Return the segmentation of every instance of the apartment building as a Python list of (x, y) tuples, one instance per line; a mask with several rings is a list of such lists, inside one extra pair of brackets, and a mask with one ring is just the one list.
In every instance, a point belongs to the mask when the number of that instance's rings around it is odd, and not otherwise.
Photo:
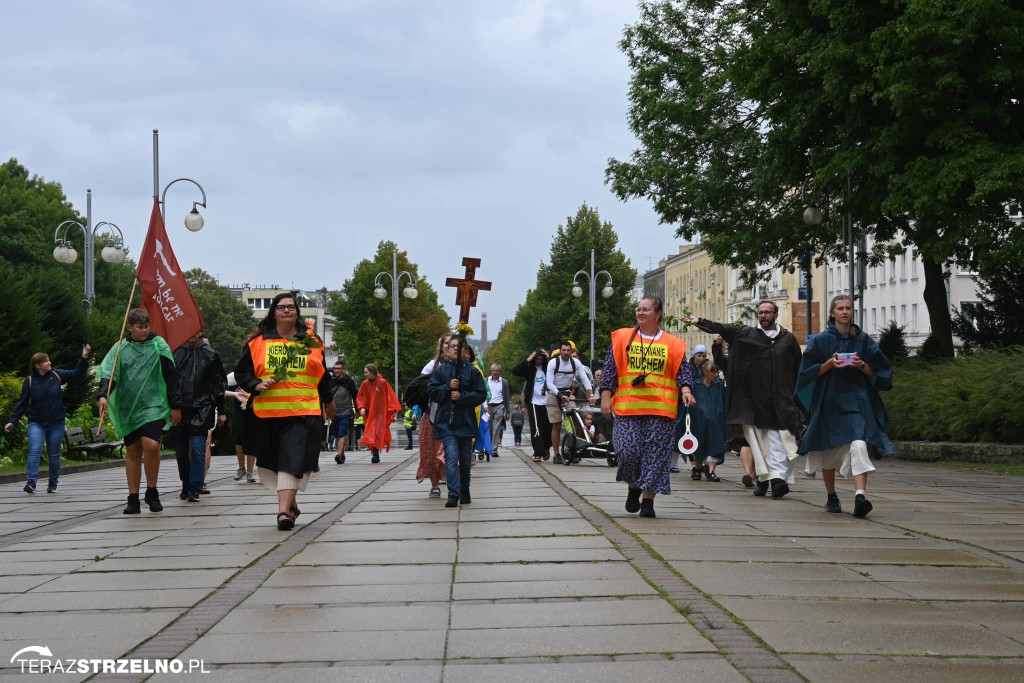
[[(312, 327), (325, 343), (325, 361), (328, 366), (332, 365), (339, 355), (333, 349), (333, 327), (336, 321), (327, 311), (320, 300), (317, 292), (299, 290), (297, 303), (299, 307), (299, 316), (301, 320)], [(252, 286), (248, 283), (238, 286), (230, 286), (233, 295), (248, 305), (252, 312), (254, 320), (260, 320), (266, 316), (274, 297), (281, 293), (295, 291), (291, 288), (284, 288), (276, 284)]]

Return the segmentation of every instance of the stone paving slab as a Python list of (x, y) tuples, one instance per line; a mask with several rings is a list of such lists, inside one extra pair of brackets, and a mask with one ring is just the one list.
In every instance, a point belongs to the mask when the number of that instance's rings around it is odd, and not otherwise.
[(451, 521), (440, 523), (398, 523), (386, 525), (355, 525), (335, 524), (322, 535), (319, 540), (326, 541), (393, 540), (420, 540), (440, 538), (447, 538), (454, 539), (458, 531), (458, 522)]
[(452, 569), (451, 564), (433, 564), (429, 565), (347, 566), (326, 565), (309, 567), (301, 566), (286, 566), (274, 572), (263, 585), (268, 587), (277, 586), (322, 586), (398, 584), (422, 584), (441, 583), (447, 585), (451, 583)]
[(447, 538), (427, 541), (415, 540), (363, 542), (322, 542), (313, 544), (290, 560), (288, 565), (323, 565), (327, 564), (348, 565), (380, 564), (384, 565), (400, 563), (421, 564), (455, 562), (456, 542)]
[(742, 683), (747, 680), (723, 658), (703, 657), (699, 659), (683, 659), (672, 661), (642, 661), (628, 662), (574, 663), (567, 660), (557, 663), (501, 664), (449, 664), (444, 668), (444, 683), (478, 683), (482, 680), (497, 683), (624, 683), (664, 683), (668, 681), (703, 681), (709, 683)]
[(477, 582), (530, 581), (598, 580), (619, 579), (636, 579), (641, 577), (634, 568), (622, 561), (582, 563), (574, 562), (550, 563), (527, 563), (474, 564), (460, 563), (456, 568), (455, 583)]
[(216, 587), (235, 573), (234, 569), (212, 569), (207, 570), (157, 571), (127, 571), (112, 573), (79, 573), (61, 576), (34, 589), (37, 592), (66, 592), (140, 589), (155, 590), (173, 588)]
[(357, 604), (391, 602), (402, 602), (449, 601), (451, 594), (450, 584), (444, 584), (403, 584), (345, 585), (326, 590), (321, 586), (308, 587), (284, 586), (262, 587), (256, 590), (251, 596), (241, 603), (242, 608), (265, 605), (309, 605), (332, 604)]
[(459, 583), (452, 588), (452, 598), (458, 600), (564, 597), (647, 595), (655, 594), (656, 590), (640, 577), (631, 579), (614, 579), (567, 581), (530, 581), (522, 582), (508, 581), (488, 583)]
[(835, 659), (824, 659), (808, 661), (795, 657), (786, 657), (800, 673), (812, 681), (828, 681), (832, 683), (863, 683), (867, 681), (899, 681), (903, 683), (934, 683), (938, 681), (968, 680), (972, 683), (1001, 683), (1024, 680), (1024, 661), (999, 663), (984, 659), (912, 661), (895, 662), (885, 661), (852, 662)]
[(779, 652), (818, 653), (822, 652), (905, 655), (953, 655), (1024, 656), (1024, 646), (979, 626), (964, 624), (941, 624), (919, 623), (910, 628), (901, 623), (848, 624), (765, 621), (746, 620), (745, 624)]
[(451, 609), (451, 628), (456, 630), (471, 629), (492, 629), (499, 625), (504, 628), (531, 627), (571, 627), (580, 626), (676, 623), (685, 623), (687, 619), (661, 599), (640, 600), (576, 601), (569, 602), (494, 604), (454, 604)]
[(243, 633), (289, 633), (371, 631), (400, 631), (436, 629), (449, 620), (449, 605), (436, 605), (415, 605), (360, 607), (276, 607), (237, 609), (211, 629), (212, 634)]
[(405, 631), (347, 631), (343, 636), (329, 632), (298, 632), (206, 634), (182, 653), (181, 657), (199, 659), (212, 663), (336, 662), (346, 660), (369, 661), (440, 659), (444, 657), (446, 632), (443, 622), (439, 622), (437, 630)]
[(452, 631), (449, 635), (447, 653), (448, 658), (471, 657), (534, 657), (543, 656), (678, 652), (717, 652), (716, 648), (687, 623), (673, 624), (635, 625), (627, 629), (616, 626), (575, 626), (568, 634), (566, 629), (546, 627), (477, 629)]
[(0, 604), (0, 612), (19, 612), (97, 610), (114, 610), (156, 608), (191, 607), (211, 592), (209, 588), (188, 588), (168, 589), (158, 590), (119, 590), (97, 591), (55, 592), (28, 592)]
[[(442, 677), (443, 665), (411, 665), (405, 664), (385, 666), (379, 665), (375, 666), (342, 663), (334, 666), (315, 667), (301, 666), (290, 667), (279, 672), (286, 675), (293, 680), (306, 683), (441, 683)], [(250, 668), (238, 669), (215, 669), (201, 677), (203, 681), (209, 683), (252, 683), (254, 678), (254, 669)], [(181, 675), (159, 674), (147, 680), (157, 683), (180, 683)], [(260, 667), (258, 671), (262, 672), (264, 668)]]

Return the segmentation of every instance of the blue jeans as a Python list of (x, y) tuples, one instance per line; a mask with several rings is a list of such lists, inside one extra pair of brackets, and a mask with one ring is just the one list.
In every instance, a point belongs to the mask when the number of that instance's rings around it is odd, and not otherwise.
[(446, 436), (441, 439), (445, 455), (445, 476), (449, 496), (459, 496), (462, 491), (470, 487), (470, 476), (473, 453), (472, 449), (474, 437), (467, 437)]
[(184, 490), (197, 495), (202, 490), (205, 471), (205, 456), (206, 434), (189, 435), (190, 427), (182, 420), (173, 430), (174, 445), (179, 474)]
[(28, 432), (29, 450), (27, 460), (27, 482), (35, 486), (37, 482), (42, 451), (45, 442), (48, 455), (48, 476), (50, 484), (56, 485), (58, 481), (60, 470), (61, 447), (65, 429), (65, 420), (47, 423), (28, 422)]

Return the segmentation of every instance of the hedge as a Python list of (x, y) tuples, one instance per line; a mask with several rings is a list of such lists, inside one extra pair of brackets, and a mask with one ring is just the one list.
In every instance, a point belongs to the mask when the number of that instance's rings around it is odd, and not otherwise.
[(1015, 443), (1024, 441), (1024, 347), (1015, 347), (1006, 352), (980, 351), (948, 361), (930, 363), (914, 358), (898, 363), (894, 370), (894, 389), (882, 394), (890, 419), (889, 435), (892, 440)]

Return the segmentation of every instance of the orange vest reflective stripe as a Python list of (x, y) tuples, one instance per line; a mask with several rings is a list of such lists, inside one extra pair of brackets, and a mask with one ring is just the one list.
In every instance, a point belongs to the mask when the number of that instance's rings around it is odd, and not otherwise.
[[(634, 328), (624, 328), (612, 332), (612, 347), (618, 374), (618, 383), (612, 407), (615, 414), (621, 416), (661, 416), (675, 419), (678, 410), (679, 388), (676, 378), (680, 366), (686, 356), (686, 343), (665, 332), (648, 346), (648, 342), (643, 342), (643, 348), (639, 334), (633, 337)], [(632, 382), (643, 374), (647, 375), (643, 382), (634, 387)]]
[[(285, 381), (275, 383), (271, 388), (255, 396), (253, 403), (253, 412), (260, 418), (315, 415), (322, 415), (317, 385), (324, 371), (323, 348), (310, 349), (309, 355), (296, 357), (289, 370), (295, 373), (295, 377), (287, 377)], [(274, 372), (271, 368), (271, 357), (286, 355), (286, 346), (301, 344), (282, 338), (264, 339), (261, 334), (248, 343), (256, 375), (262, 381), (273, 376)]]

